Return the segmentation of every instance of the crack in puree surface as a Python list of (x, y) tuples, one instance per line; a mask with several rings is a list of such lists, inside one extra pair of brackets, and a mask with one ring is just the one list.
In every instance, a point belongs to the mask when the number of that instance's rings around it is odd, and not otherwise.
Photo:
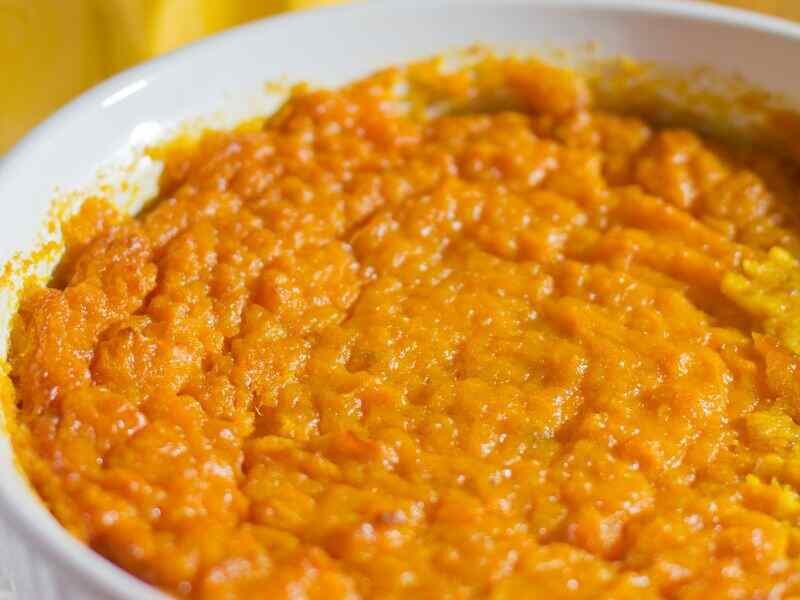
[[(777, 324), (792, 294), (778, 284), (798, 280), (797, 172), (773, 153), (724, 145), (687, 130), (654, 128), (644, 121), (594, 109), (586, 86), (576, 75), (534, 62), (497, 61), (494, 79), (520, 101), (518, 110), (466, 111), (430, 118), (400, 111), (393, 97), (400, 70), (389, 70), (338, 91), (301, 90), (260, 128), (208, 134), (195, 146), (171, 152), (159, 201), (136, 218), (120, 215), (102, 201), (89, 201), (64, 231), (70, 248), (51, 286), (25, 295), (12, 337), (11, 372), (18, 397), (14, 446), (30, 479), (55, 516), (75, 535), (125, 569), (175, 595), (202, 598), (751, 598), (800, 594), (800, 362)], [(786, 271), (758, 295), (760, 264)], [(442, 75), (443, 87), (471, 94), (473, 79)]]

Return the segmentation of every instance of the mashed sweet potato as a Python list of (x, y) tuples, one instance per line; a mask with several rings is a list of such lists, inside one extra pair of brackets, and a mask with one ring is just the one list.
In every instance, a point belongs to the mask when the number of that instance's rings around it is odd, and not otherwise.
[[(576, 75), (537, 63), (498, 62), (495, 82), (518, 101), (514, 110), (459, 111), (426, 118), (418, 111), (403, 112), (393, 97), (399, 71), (388, 71), (338, 91), (301, 90), (259, 129), (209, 134), (196, 146), (171, 152), (159, 200), (136, 218), (122, 216), (101, 201), (90, 201), (64, 231), (70, 248), (52, 286), (27, 293), (18, 315), (10, 359), (17, 398), (16, 449), (30, 479), (55, 516), (75, 535), (125, 569), (175, 595), (202, 598), (718, 598), (773, 598), (800, 593), (800, 367), (793, 286), (799, 281), (798, 177), (794, 166), (764, 150), (741, 148), (594, 108), (587, 87)], [(441, 87), (469, 95), (469, 80), (449, 77)]]

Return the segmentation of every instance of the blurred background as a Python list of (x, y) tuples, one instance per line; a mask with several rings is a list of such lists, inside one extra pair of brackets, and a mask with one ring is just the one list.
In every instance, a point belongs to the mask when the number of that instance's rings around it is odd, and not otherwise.
[[(0, 0), (0, 81), (7, 81), (0, 94), (0, 154), (9, 147), (33, 125), (80, 92), (115, 72), (209, 34), (243, 22), (284, 11), (308, 9), (314, 6), (340, 3), (346, 0)], [(721, 3), (756, 10), (800, 21), (800, 0), (717, 0)]]

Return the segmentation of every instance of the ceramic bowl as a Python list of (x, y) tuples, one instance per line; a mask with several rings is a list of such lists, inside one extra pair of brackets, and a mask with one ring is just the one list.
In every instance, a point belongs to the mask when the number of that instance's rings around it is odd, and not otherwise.
[[(143, 146), (200, 123), (224, 125), (273, 110), (279, 100), (264, 82), (288, 80), (336, 86), (387, 65), (403, 62), (478, 42), (502, 50), (535, 50), (543, 47), (573, 49), (593, 43), (601, 55), (621, 54), (678, 68), (703, 65), (725, 73), (737, 72), (758, 86), (800, 101), (800, 27), (780, 20), (699, 3), (632, 0), (399, 0), (366, 2), (273, 18), (230, 30), (120, 74), (79, 97), (25, 137), (0, 161), (0, 263), (30, 251), (56, 235), (44, 228), (55, 199), (72, 206), (98, 188), (130, 211), (155, 193), (159, 164), (141, 154)], [(61, 528), (35, 496), (16, 467), (7, 437), (0, 437), (0, 517), (12, 526), (59, 581), (67, 582), (82, 597), (155, 598), (163, 595), (84, 547)], [(5, 355), (9, 318), (15, 308), (14, 286), (3, 291), (0, 306), (0, 356)], [(29, 266), (42, 277), (54, 266), (50, 259)]]

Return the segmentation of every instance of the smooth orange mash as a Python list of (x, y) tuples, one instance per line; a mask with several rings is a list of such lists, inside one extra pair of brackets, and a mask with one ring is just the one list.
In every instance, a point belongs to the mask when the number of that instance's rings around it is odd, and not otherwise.
[[(684, 129), (659, 129), (642, 120), (593, 109), (589, 89), (573, 74), (540, 64), (508, 60), (497, 64), (496, 83), (519, 101), (517, 110), (458, 111), (428, 118), (393, 101), (399, 71), (388, 71), (338, 91), (300, 91), (260, 128), (207, 135), (196, 147), (171, 152), (159, 200), (135, 219), (120, 215), (101, 201), (90, 201), (64, 231), (70, 248), (52, 287), (27, 293), (14, 330), (10, 360), (18, 401), (15, 446), (28, 476), (53, 513), (71, 532), (122, 567), (173, 594), (201, 598), (715, 598), (775, 598), (800, 593), (800, 362), (773, 326), (780, 303), (767, 316), (737, 296), (769, 254), (789, 270), (800, 251), (797, 171), (773, 153), (721, 144)], [(432, 95), (451, 90), (469, 96), (469, 79), (448, 78)]]

